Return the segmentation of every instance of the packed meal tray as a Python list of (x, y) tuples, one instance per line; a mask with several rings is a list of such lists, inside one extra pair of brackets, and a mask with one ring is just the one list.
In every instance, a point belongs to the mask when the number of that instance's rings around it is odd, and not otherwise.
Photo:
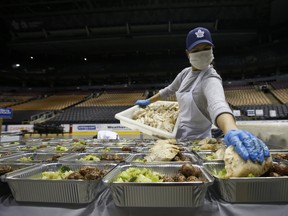
[(56, 162), (60, 159), (59, 158), (69, 154), (65, 153), (54, 153), (28, 152), (24, 152), (16, 154), (15, 154), (1, 158), (0, 159), (0, 163), (1, 161), (6, 162), (29, 163), (33, 163), (52, 162)]
[(9, 185), (8, 186), (7, 182), (2, 181), (2, 178), (4, 178), (6, 174), (10, 173), (17, 170), (32, 166), (36, 166), (34, 164), (28, 163), (23, 163), (5, 162), (0, 162), (0, 195), (3, 194), (7, 194), (11, 193), (11, 191)]
[[(197, 156), (193, 153), (180, 153), (180, 154), (176, 156), (170, 160), (162, 161), (153, 161), (153, 163), (158, 163), (175, 162), (190, 162), (194, 164), (199, 163), (199, 160)], [(145, 157), (149, 155), (149, 153), (133, 153), (127, 158), (126, 162), (133, 163), (149, 163)]]
[(213, 177), (208, 173), (206, 169), (200, 166), (189, 163), (177, 163), (141, 164), (123, 163), (114, 168), (110, 173), (103, 178), (103, 183), (110, 188), (115, 205), (121, 207), (197, 207), (203, 205), (208, 186), (213, 184)]
[(79, 163), (88, 162), (114, 162), (116, 163), (125, 162), (128, 157), (131, 154), (129, 153), (123, 153), (119, 152), (109, 153), (89, 152), (85, 152), (87, 153), (77, 153), (68, 155), (59, 159), (60, 162), (75, 162)]
[(62, 203), (71, 203), (76, 204), (89, 203), (94, 200), (100, 191), (104, 189), (105, 185), (103, 185), (101, 179), (112, 169), (117, 165), (112, 163), (90, 164), (80, 164), (74, 163), (72, 164), (50, 163), (48, 164), (40, 164), (29, 169), (16, 171), (6, 175), (3, 181), (7, 182), (16, 201), (33, 202)]
[(94, 149), (90, 149), (92, 150), (88, 152), (97, 152), (101, 153), (116, 152), (125, 152), (123, 153), (128, 152), (126, 153), (134, 152), (138, 152), (142, 150), (142, 148), (141, 147), (129, 146), (116, 147), (112, 146), (108, 146), (104, 147), (99, 147)]
[(116, 114), (115, 117), (116, 119), (120, 120), (120, 124), (134, 130), (136, 130), (148, 135), (163, 138), (175, 138), (179, 121), (178, 115), (179, 111), (178, 102), (166, 101), (158, 101), (151, 104), (144, 108), (137, 105), (130, 108), (121, 112)]
[(210, 187), (217, 197), (218, 196), (225, 201), (233, 203), (260, 203), (283, 202), (288, 202), (288, 163), (273, 162), (273, 168), (281, 171), (282, 172), (286, 171), (286, 174), (282, 175), (272, 172), (266, 173), (265, 175), (258, 177), (236, 177), (224, 178), (223, 174), (223, 170), (225, 166), (224, 162), (210, 162), (202, 164), (203, 165), (215, 179), (212, 187)]
[(17, 141), (12, 141), (14, 142), (2, 142), (0, 143), (0, 147), (3, 148), (17, 146), (21, 145), (21, 143)]
[(16, 151), (18, 150), (0, 150), (0, 159), (4, 157), (6, 157), (14, 154), (18, 154), (20, 153)]

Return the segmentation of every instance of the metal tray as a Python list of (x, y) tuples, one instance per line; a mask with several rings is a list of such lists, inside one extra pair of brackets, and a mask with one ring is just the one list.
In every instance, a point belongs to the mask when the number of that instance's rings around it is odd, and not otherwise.
[[(59, 161), (64, 162), (77, 162), (81, 163), (86, 162), (78, 160), (90, 154), (92, 154), (99, 158), (101, 162), (122, 162), (126, 161), (126, 160), (130, 154), (131, 153), (100, 153), (94, 152), (96, 153), (91, 152), (88, 152), (84, 153), (77, 153), (69, 155), (59, 159)], [(102, 159), (100, 158), (104, 155), (117, 155), (122, 157), (124, 159), (122, 160), (108, 160)], [(91, 162), (98, 162), (100, 161), (95, 161), (91, 160), (93, 161), (85, 161), (88, 163)]]
[(88, 152), (90, 152), (94, 151), (95, 152), (102, 153), (119, 152), (128, 153), (133, 152), (137, 152), (141, 151), (142, 148), (138, 147), (128, 146), (123, 146), (129, 148), (130, 148), (130, 150), (126, 149), (128, 150), (123, 149), (123, 147), (106, 146), (104, 147), (99, 147), (95, 149), (95, 151), (92, 149), (92, 150)]
[(204, 163), (203, 165), (210, 173), (215, 178), (213, 186), (211, 187), (212, 191), (222, 199), (228, 202), (235, 203), (260, 203), (283, 202), (288, 202), (288, 176), (276, 177), (236, 177), (225, 179), (217, 178), (214, 174), (220, 171), (225, 167), (224, 162), (211, 162), (209, 163)]
[(27, 167), (35, 166), (35, 164), (29, 163), (18, 163), (4, 162), (0, 162), (0, 167), (9, 165), (13, 170), (13, 171), (0, 175), (0, 180), (1, 178), (0, 185), (0, 195), (6, 194), (10, 194), (11, 192), (10, 188), (7, 182), (2, 181), (8, 173), (11, 173), (17, 170), (18, 171)]
[[(199, 163), (199, 159), (195, 154), (191, 153), (182, 153), (182, 155), (188, 157), (190, 161), (156, 161), (151, 163), (177, 163), (190, 162), (194, 164), (195, 164)], [(134, 153), (136, 154), (132, 154), (127, 158), (126, 162), (133, 163), (147, 163), (145, 162), (135, 162), (134, 160), (140, 159), (140, 160), (144, 158), (145, 156), (149, 154), (150, 153)]]
[(203, 205), (207, 187), (213, 183), (213, 177), (208, 173), (206, 169), (197, 165), (192, 165), (199, 168), (202, 174), (203, 179), (207, 180), (207, 182), (170, 182), (148, 183), (133, 183), (135, 182), (119, 183), (113, 182), (121, 172), (131, 167), (143, 168), (147, 168), (168, 176), (176, 175), (182, 164), (180, 163), (158, 164), (133, 164), (120, 164), (116, 167), (107, 175), (103, 179), (104, 184), (110, 187), (115, 205), (121, 207), (197, 207)]
[[(33, 202), (61, 203), (75, 203), (73, 204), (89, 203), (93, 201), (96, 197), (105, 187), (100, 179), (94, 180), (45, 180), (37, 178), (37, 176), (40, 176), (42, 172), (47, 171), (58, 171), (62, 165), (68, 166), (72, 170), (78, 170), (86, 164), (77, 164), (75, 163), (71, 164), (52, 163), (48, 164), (42, 164), (37, 166), (30, 169), (16, 171), (10, 174), (7, 174), (3, 180), (8, 183), (14, 197), (16, 201)], [(110, 171), (112, 169), (116, 166), (116, 164), (110, 163), (102, 163), (100, 164), (89, 164), (89, 166), (97, 167), (101, 169), (106, 169)]]
[[(25, 153), (21, 153), (15, 154), (1, 158), (0, 159), (0, 163), (1, 161), (5, 162), (9, 162), (26, 163), (33, 163), (50, 162), (54, 162), (58, 161), (60, 157), (59, 156), (58, 160), (53, 160), (55, 161), (50, 160), (48, 160), (57, 154), (57, 153), (50, 153), (32, 152), (23, 152)], [(23, 161), (19, 160), (23, 157), (30, 157), (34, 160), (28, 161)], [(62, 157), (69, 154), (70, 153), (58, 153), (63, 155)]]

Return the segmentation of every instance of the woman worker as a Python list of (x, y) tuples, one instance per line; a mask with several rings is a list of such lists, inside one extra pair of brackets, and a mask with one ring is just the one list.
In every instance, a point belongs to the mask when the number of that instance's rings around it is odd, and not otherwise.
[(211, 35), (208, 29), (202, 27), (198, 27), (189, 32), (186, 39), (186, 53), (192, 67), (184, 68), (176, 77), (172, 83), (158, 92), (158, 93), (146, 100), (136, 100), (136, 105), (146, 106), (162, 98), (166, 98), (176, 93), (176, 97), (178, 102), (180, 111), (179, 114), (180, 121), (176, 136), (177, 139), (195, 139), (211, 137), (212, 123), (219, 127), (225, 135), (224, 138), (226, 145), (234, 145), (238, 154), (245, 160), (250, 159), (262, 163), (266, 157), (270, 155), (268, 148), (263, 142), (252, 134), (246, 131), (238, 129), (232, 112), (229, 106), (226, 102), (221, 78), (211, 64), (214, 58), (213, 53), (213, 46)]

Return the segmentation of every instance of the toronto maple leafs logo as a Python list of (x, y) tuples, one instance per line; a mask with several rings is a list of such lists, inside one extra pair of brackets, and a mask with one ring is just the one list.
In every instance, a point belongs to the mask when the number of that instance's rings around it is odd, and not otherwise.
[(204, 37), (204, 30), (203, 32), (200, 28), (196, 33), (195, 31), (195, 36), (196, 34), (197, 38), (201, 38)]

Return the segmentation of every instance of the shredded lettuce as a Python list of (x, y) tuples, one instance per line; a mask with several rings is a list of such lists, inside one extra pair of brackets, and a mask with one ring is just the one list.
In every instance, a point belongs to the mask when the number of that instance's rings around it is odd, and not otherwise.
[(132, 167), (120, 173), (115, 182), (162, 182), (163, 180), (163, 178), (161, 174), (159, 173), (146, 168), (138, 168)]

